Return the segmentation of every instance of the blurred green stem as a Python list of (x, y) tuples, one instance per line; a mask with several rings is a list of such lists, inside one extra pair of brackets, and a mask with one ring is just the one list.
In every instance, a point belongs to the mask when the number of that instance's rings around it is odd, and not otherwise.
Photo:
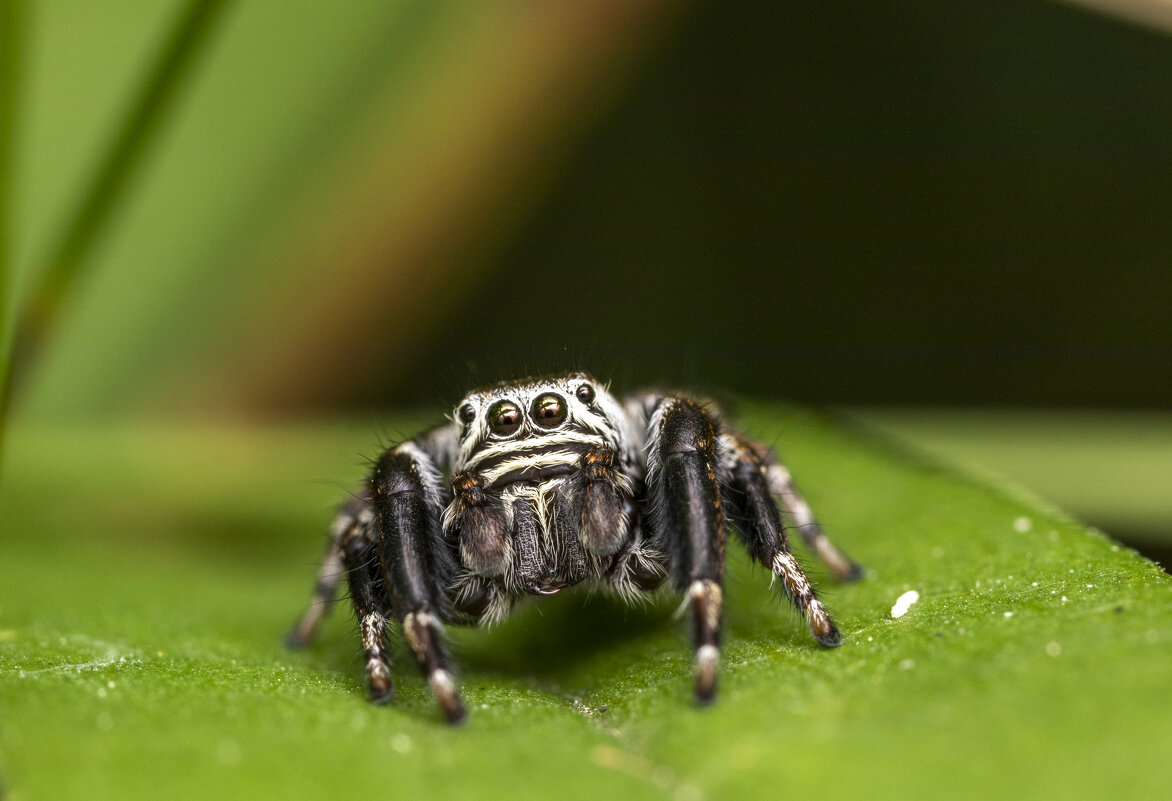
[(0, 0), (0, 472), (2, 472), (4, 447), (11, 393), (12, 347), (15, 325), (14, 275), (11, 263), (12, 241), (11, 200), (17, 75), (20, 68), (23, 0)]
[[(22, 306), (14, 335), (11, 322), (6, 322), (4, 385), (3, 421), (8, 421), (14, 389), (37, 360), (44, 342), (94, 246), (108, 224), (134, 176), (148, 147), (158, 139), (161, 125), (176, 96), (177, 89), (193, 68), (227, 0), (190, 0), (178, 18), (93, 177), (63, 227), (61, 235), (39, 273), (39, 280)], [(9, 100), (4, 100), (7, 116), (1, 135), (10, 137), (13, 124)], [(5, 16), (15, 19), (17, 2), (2, 0)], [(5, 37), (16, 37), (14, 20), (5, 22)], [(0, 42), (0, 49), (11, 55), (13, 41)], [(4, 55), (6, 69), (15, 62), (15, 56)]]

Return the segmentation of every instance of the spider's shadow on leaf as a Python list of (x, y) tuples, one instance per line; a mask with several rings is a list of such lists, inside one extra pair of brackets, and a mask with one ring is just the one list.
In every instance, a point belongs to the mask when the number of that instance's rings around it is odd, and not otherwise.
[(469, 630), (451, 629), (455, 659), (467, 673), (506, 675), (512, 678), (556, 679), (572, 670), (607, 663), (607, 656), (620, 651), (635, 659), (666, 637), (674, 641), (682, 635), (682, 627), (674, 625), (673, 614), (678, 602), (669, 593), (658, 594), (645, 606), (632, 606), (608, 595), (592, 594), (585, 588), (565, 592), (556, 597), (536, 599), (520, 606), (504, 623), (487, 629)]

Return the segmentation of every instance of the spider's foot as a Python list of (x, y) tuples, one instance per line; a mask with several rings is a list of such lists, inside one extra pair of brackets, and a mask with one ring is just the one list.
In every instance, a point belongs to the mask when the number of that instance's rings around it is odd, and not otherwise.
[(297, 650), (303, 648), (309, 644), (310, 637), (303, 633), (300, 629), (295, 627), (288, 632), (284, 637), (283, 642), (286, 648), (292, 650)]
[(368, 665), (369, 677), (368, 682), (371, 702), (377, 705), (384, 705), (390, 703), (394, 696), (393, 684), (385, 664), (381, 661)]
[(287, 648), (295, 650), (305, 647), (313, 641), (326, 609), (326, 603), (314, 603), (298, 621), (292, 629), (285, 635), (284, 643)]
[(455, 685), (454, 677), (448, 671), (441, 669), (435, 669), (428, 675), (428, 684), (439, 702), (445, 718), (448, 723), (453, 725), (462, 723), (466, 717), (466, 711)]
[(831, 546), (829, 550), (820, 549), (819, 554), (830, 569), (837, 581), (844, 583), (848, 583), (856, 581), (864, 577), (866, 571), (862, 566)]
[(808, 536), (815, 551), (821, 560), (826, 564), (837, 579), (842, 582), (850, 582), (862, 578), (864, 574), (864, 568), (832, 544), (819, 527), (815, 527), (813, 534), (803, 531), (804, 536)]
[(829, 623), (828, 628), (823, 631), (815, 631), (814, 635), (816, 640), (824, 647), (833, 648), (840, 646), (842, 642), (842, 638), (840, 632), (833, 623)]
[(863, 578), (865, 574), (865, 570), (862, 565), (849, 560), (847, 560), (847, 566), (844, 572), (840, 573), (836, 573), (837, 578), (843, 582), (852, 582)]
[(694, 691), (695, 698), (700, 705), (710, 705), (715, 698), (719, 660), (719, 649), (713, 645), (703, 645), (696, 651), (696, 677)]

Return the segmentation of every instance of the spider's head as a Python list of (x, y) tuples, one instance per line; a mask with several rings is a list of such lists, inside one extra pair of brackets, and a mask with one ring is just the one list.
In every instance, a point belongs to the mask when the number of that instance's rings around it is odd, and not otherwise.
[(620, 451), (628, 447), (627, 422), (621, 406), (604, 385), (585, 373), (575, 373), (563, 376), (532, 378), (502, 383), (472, 392), (456, 406), (452, 418), (459, 430), (452, 461), (456, 472), (466, 469), (483, 469), (487, 464), (510, 454), (550, 452), (555, 448), (571, 449), (592, 444), (609, 446)]

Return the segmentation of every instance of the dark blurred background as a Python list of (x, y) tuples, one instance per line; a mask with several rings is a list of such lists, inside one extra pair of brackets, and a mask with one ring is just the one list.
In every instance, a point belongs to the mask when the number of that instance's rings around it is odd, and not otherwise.
[[(35, 362), (18, 374), (12, 419), (35, 425), (139, 420), (268, 422), (453, 402), (467, 385), (522, 373), (582, 366), (626, 389), (652, 383), (831, 407), (960, 462), (993, 468), (1158, 555), (1172, 539), (1172, 425), (1168, 413), (1172, 348), (1172, 12), (1155, 0), (891, 2), (452, 2), (252, 3), (113, 0), (104, 4), (26, 3), (17, 87), (11, 250), (20, 292), (29, 296), (83, 217), (95, 230), (79, 251), (79, 272)], [(86, 196), (128, 130), (142, 133), (95, 217), (85, 218)], [(204, 9), (199, 35), (170, 79), (157, 66), (193, 9)], [(143, 97), (161, 81), (169, 93), (151, 118), (134, 121)]]
[(1172, 391), (1172, 49), (1166, 36), (1049, 3), (712, 3), (696, 8), (626, 94), (589, 133), (542, 203), (490, 265), (492, 279), (466, 300), (452, 324), (425, 345), (408, 381), (375, 372), (344, 399), (419, 397), (443, 365), (470, 359), (494, 372), (528, 351), (538, 365), (568, 352), (591, 355), (625, 378), (694, 383), (818, 403), (1165, 408)]

